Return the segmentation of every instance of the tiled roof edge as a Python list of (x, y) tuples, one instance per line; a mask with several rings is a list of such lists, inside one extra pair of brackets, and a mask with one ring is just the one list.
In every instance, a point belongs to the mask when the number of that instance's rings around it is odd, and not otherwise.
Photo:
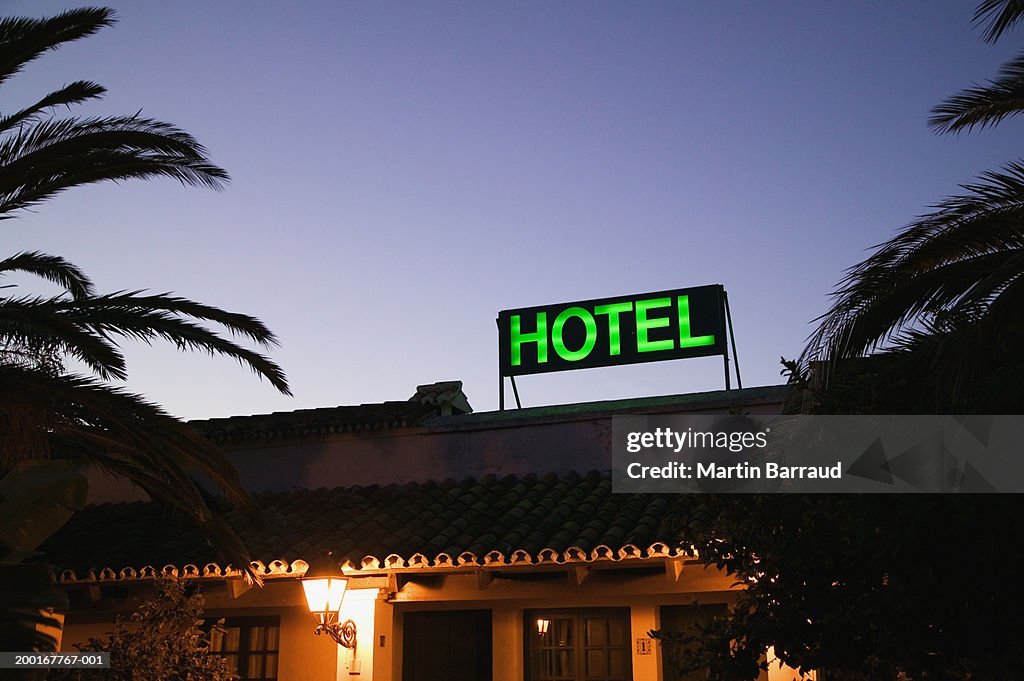
[[(615, 550), (607, 546), (599, 546), (588, 552), (578, 547), (571, 547), (561, 553), (545, 547), (534, 556), (521, 549), (504, 552), (494, 550), (481, 557), (467, 550), (455, 558), (443, 552), (430, 561), (420, 553), (406, 558), (393, 554), (382, 559), (372, 556), (365, 556), (357, 567), (347, 560), (343, 565), (345, 572), (351, 574), (369, 574), (386, 570), (410, 572), (441, 569), (458, 570), (468, 567), (491, 569), (538, 565), (590, 564), (600, 562), (616, 562), (664, 558), (697, 558), (697, 554), (680, 546), (671, 547), (662, 542), (656, 542), (645, 549), (629, 544)], [(120, 582), (153, 579), (163, 576), (201, 579), (241, 577), (241, 571), (229, 565), (224, 567), (212, 562), (200, 567), (194, 564), (166, 565), (161, 568), (146, 566), (139, 569), (128, 567), (117, 569), (106, 567), (97, 571), (91, 570), (80, 577), (74, 570), (64, 570), (55, 575), (60, 584), (78, 584)], [(254, 561), (249, 565), (255, 573), (265, 577), (300, 577), (309, 568), (306, 561), (299, 559), (294, 561), (276, 560), (266, 564), (260, 561)]]

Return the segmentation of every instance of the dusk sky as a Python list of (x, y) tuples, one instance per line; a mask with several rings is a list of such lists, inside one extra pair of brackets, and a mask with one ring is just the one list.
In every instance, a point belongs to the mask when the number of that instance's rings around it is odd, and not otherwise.
[[(167, 291), (263, 319), (281, 339), (272, 356), (286, 371), (296, 396), (287, 399), (231, 360), (133, 344), (128, 351), (128, 387), (186, 419), (407, 399), (419, 384), (459, 379), (477, 412), (497, 408), (497, 313), (503, 309), (718, 283), (729, 291), (744, 386), (779, 384), (780, 356), (796, 358), (842, 273), (908, 222), (979, 174), (1017, 158), (1021, 121), (965, 136), (937, 136), (925, 126), (930, 108), (963, 87), (991, 78), (1020, 45), (1019, 31), (987, 46), (970, 24), (975, 2), (915, 0), (744, 2), (289, 2), (108, 2), (120, 15), (117, 25), (41, 58), (3, 88), (3, 111), (23, 106), (75, 79), (95, 80), (110, 91), (103, 101), (74, 108), (78, 115), (135, 113), (171, 122), (194, 134), (233, 179), (223, 192), (181, 186), (170, 180), (95, 185), (71, 190), (3, 225), (5, 254), (36, 249), (66, 257), (92, 275), (101, 293), (127, 289)], [(517, 381), (525, 406), (714, 390), (724, 387), (721, 357), (520, 377)], [(47, 0), (5, 0), (5, 15), (48, 16), (74, 6)]]

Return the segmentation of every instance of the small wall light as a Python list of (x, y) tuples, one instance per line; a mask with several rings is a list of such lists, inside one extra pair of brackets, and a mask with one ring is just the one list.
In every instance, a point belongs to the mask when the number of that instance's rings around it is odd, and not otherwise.
[(544, 636), (548, 631), (550, 624), (550, 620), (545, 618), (538, 618), (536, 621), (537, 631), (540, 636)]
[(329, 553), (310, 565), (301, 581), (303, 586), (309, 610), (317, 622), (316, 634), (326, 633), (340, 645), (346, 648), (354, 649), (356, 645), (356, 626), (353, 620), (349, 619), (342, 623), (338, 623), (339, 612), (347, 586), (348, 578), (343, 575), (339, 562)]

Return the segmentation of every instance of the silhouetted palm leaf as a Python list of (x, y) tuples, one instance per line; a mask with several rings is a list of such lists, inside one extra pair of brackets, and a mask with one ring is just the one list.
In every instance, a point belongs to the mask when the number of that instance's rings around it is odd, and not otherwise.
[(974, 14), (974, 24), (985, 26), (983, 37), (986, 42), (995, 42), (1007, 30), (1018, 23), (1024, 16), (1024, 0), (982, 0), (977, 7)]
[(997, 352), (997, 346), (1024, 329), (1024, 165), (1014, 162), (1002, 171), (985, 173), (979, 182), (963, 186), (969, 193), (946, 200), (932, 213), (919, 218), (891, 240), (877, 247), (875, 254), (849, 271), (834, 295), (834, 303), (810, 339), (802, 359), (805, 364), (825, 360), (836, 362), (879, 351), (928, 352), (936, 370), (949, 378), (945, 384), (958, 391), (980, 376), (989, 376), (1014, 355), (1008, 350)]
[(0, 84), (19, 72), (24, 66), (46, 52), (68, 42), (93, 35), (103, 28), (113, 24), (115, 13), (108, 8), (78, 8), (50, 18), (37, 19), (27, 18), (10, 18), (0, 21)]
[(267, 380), (284, 394), (290, 394), (283, 371), (268, 358), (217, 334), (192, 320), (217, 322), (233, 335), (242, 335), (265, 347), (276, 346), (276, 338), (259, 320), (245, 315), (228, 312), (168, 294), (145, 295), (142, 291), (72, 298), (62, 297), (42, 298), (36, 297), (0, 298), (0, 337), (16, 341), (42, 341), (83, 362), (102, 379), (123, 379), (127, 377), (124, 359), (113, 337), (119, 336), (149, 343), (155, 340), (165, 340), (184, 350), (197, 350), (233, 358)]
[[(217, 189), (229, 180), (227, 173), (209, 161), (206, 149), (191, 136), (173, 125), (137, 115), (94, 118), (47, 118), (43, 115), (55, 106), (75, 104), (98, 98), (105, 92), (103, 87), (89, 81), (77, 81), (44, 96), (33, 104), (0, 118), (0, 219), (10, 218), (12, 212), (32, 206), (69, 188), (106, 180), (143, 179), (160, 176), (170, 177), (188, 185), (199, 185)], [(42, 54), (67, 42), (91, 35), (114, 21), (114, 13), (109, 9), (86, 8), (70, 11), (49, 19), (7, 19), (0, 22), (0, 84), (20, 71), (22, 67)]]
[(23, 125), (36, 119), (47, 110), (60, 105), (68, 106), (101, 97), (106, 91), (102, 86), (88, 81), (76, 81), (61, 89), (47, 95), (34, 104), (20, 111), (0, 118), (0, 132), (5, 132), (17, 125)]
[(75, 298), (79, 298), (91, 295), (93, 290), (92, 283), (80, 269), (62, 258), (41, 253), (37, 252), (22, 252), (0, 261), (0, 276), (12, 272), (21, 272), (33, 274), (39, 276), (63, 287)]
[[(929, 125), (940, 133), (967, 131), (993, 126), (1006, 118), (1017, 114), (1024, 110), (1024, 52), (1002, 67), (996, 79), (985, 85), (977, 85), (952, 96), (932, 110)], [(974, 16), (974, 23), (984, 27), (984, 39), (988, 42), (995, 42), (1005, 31), (1014, 26), (1024, 17), (1024, 0), (982, 0), (977, 7)]]
[(189, 135), (171, 125), (150, 119), (134, 116), (85, 119), (71, 118), (40, 122), (9, 135), (0, 142), (0, 219), (9, 218), (12, 211), (29, 207), (71, 187), (107, 180), (144, 179), (159, 176), (171, 177), (185, 184), (220, 188), (228, 178), (227, 172), (208, 162), (205, 148)]
[[(57, 298), (46, 299), (34, 298), (0, 299), (0, 328), (4, 337), (11, 339), (33, 339), (45, 341), (83, 361), (102, 378), (126, 379), (127, 375), (123, 357), (113, 336), (120, 336), (149, 343), (157, 339), (170, 341), (183, 350), (199, 350), (232, 357), (269, 381), (284, 394), (291, 394), (282, 370), (269, 359), (182, 317), (174, 308), (175, 298), (171, 296), (145, 296), (134, 294), (114, 294), (70, 300)], [(263, 345), (274, 344), (273, 335), (260, 338)], [(171, 309), (164, 308), (162, 299), (170, 300)], [(251, 319), (255, 326), (259, 320)]]
[(1024, 53), (1002, 66), (996, 80), (991, 81), (986, 85), (967, 89), (949, 98), (932, 110), (932, 115), (929, 119), (929, 125), (939, 132), (957, 132), (993, 126), (1009, 116), (1016, 115), (1024, 111)]

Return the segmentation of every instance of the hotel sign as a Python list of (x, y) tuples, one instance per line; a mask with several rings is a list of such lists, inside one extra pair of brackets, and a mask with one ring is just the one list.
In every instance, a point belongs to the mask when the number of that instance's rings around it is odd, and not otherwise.
[(500, 372), (503, 377), (576, 369), (726, 354), (726, 325), (723, 307), (724, 289), (720, 284), (699, 287), (500, 311), (498, 319)]

